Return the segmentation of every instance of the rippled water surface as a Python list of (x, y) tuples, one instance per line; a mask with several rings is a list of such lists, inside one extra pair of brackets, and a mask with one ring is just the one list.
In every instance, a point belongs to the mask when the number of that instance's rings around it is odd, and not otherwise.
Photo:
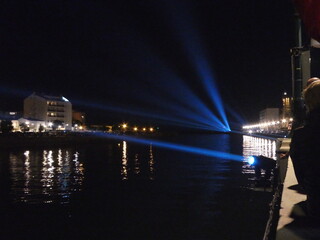
[[(1, 239), (210, 239), (262, 239), (268, 215), (268, 205), (273, 193), (253, 190), (248, 180), (253, 171), (244, 162), (227, 160), (198, 154), (193, 154), (156, 147), (151, 144), (141, 145), (126, 141), (116, 140), (106, 143), (95, 145), (54, 148), (2, 150), (0, 155), (1, 211)], [(160, 139), (163, 141), (246, 156), (262, 154), (274, 158), (276, 142), (238, 135), (208, 134), (192, 134)]]

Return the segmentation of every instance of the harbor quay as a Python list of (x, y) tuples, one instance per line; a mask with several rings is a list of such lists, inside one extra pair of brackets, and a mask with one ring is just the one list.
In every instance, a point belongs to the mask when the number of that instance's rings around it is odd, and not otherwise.
[(293, 166), (290, 156), (283, 158), (283, 154), (289, 153), (291, 138), (278, 138), (277, 153), (278, 153), (277, 162), (277, 180), (276, 189), (274, 193), (273, 199), (270, 204), (269, 220), (268, 220), (263, 240), (268, 240), (272, 239), (279, 240), (286, 240), (288, 239), (297, 240), (320, 239), (320, 234), (319, 221), (307, 216), (306, 209), (306, 195), (298, 185)]
[(300, 191), (299, 192), (298, 183), (295, 176), (293, 167), (291, 159), (289, 157), (287, 167), (287, 171), (283, 186), (283, 190), (282, 195), (280, 212), (279, 213), (280, 217), (278, 222), (276, 236), (275, 240), (297, 239), (295, 240), (314, 239), (320, 239), (320, 232), (319, 223), (313, 219), (307, 217), (305, 209), (306, 209), (305, 203), (306, 199), (306, 195)]

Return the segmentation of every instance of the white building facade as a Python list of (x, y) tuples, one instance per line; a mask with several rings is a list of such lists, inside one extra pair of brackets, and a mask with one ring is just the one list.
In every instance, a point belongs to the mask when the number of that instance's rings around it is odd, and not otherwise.
[(28, 119), (33, 118), (31, 119), (36, 119), (45, 122), (45, 128), (51, 127), (56, 120), (57, 121), (61, 122), (61, 129), (71, 130), (72, 126), (72, 105), (69, 100), (62, 96), (52, 96), (41, 94), (34, 93), (25, 99), (24, 100), (24, 106), (23, 117)]
[[(265, 131), (275, 131), (279, 128), (277, 124), (280, 123), (280, 109), (278, 108), (267, 108), (259, 112), (259, 122), (262, 126), (261, 125), (260, 130)], [(264, 124), (266, 123), (272, 123), (270, 124)]]
[(259, 112), (259, 121), (260, 123), (267, 122), (275, 121), (279, 121), (280, 116), (280, 112), (279, 108), (267, 108)]

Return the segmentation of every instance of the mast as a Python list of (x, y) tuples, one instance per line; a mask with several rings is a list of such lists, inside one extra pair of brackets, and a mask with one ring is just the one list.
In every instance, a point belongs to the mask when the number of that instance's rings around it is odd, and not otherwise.
[(310, 52), (308, 47), (303, 46), (302, 35), (302, 31), (301, 20), (297, 11), (294, 16), (295, 18), (295, 46), (291, 50), (291, 58), (292, 80), (292, 114), (294, 119), (292, 129), (294, 129), (302, 125), (304, 121), (305, 117), (305, 113), (304, 104), (302, 96), (303, 87), (305, 86), (306, 82), (310, 77)]

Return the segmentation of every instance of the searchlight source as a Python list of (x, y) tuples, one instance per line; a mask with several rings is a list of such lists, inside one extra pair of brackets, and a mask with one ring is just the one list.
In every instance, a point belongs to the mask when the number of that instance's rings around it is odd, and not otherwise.
[(247, 161), (249, 165), (253, 165), (255, 162), (255, 157), (253, 156), (249, 156), (247, 159)]
[(274, 159), (270, 158), (260, 155), (258, 156), (249, 156), (247, 159), (248, 164), (252, 165), (253, 166), (258, 166), (263, 169), (273, 169), (276, 165), (276, 161)]
[(262, 178), (261, 177), (261, 170), (264, 169), (265, 171), (265, 179), (269, 179), (271, 175), (271, 171), (276, 167), (276, 161), (273, 159), (260, 155), (258, 156), (251, 156), (246, 159), (249, 165), (254, 166), (255, 174), (258, 179)]

